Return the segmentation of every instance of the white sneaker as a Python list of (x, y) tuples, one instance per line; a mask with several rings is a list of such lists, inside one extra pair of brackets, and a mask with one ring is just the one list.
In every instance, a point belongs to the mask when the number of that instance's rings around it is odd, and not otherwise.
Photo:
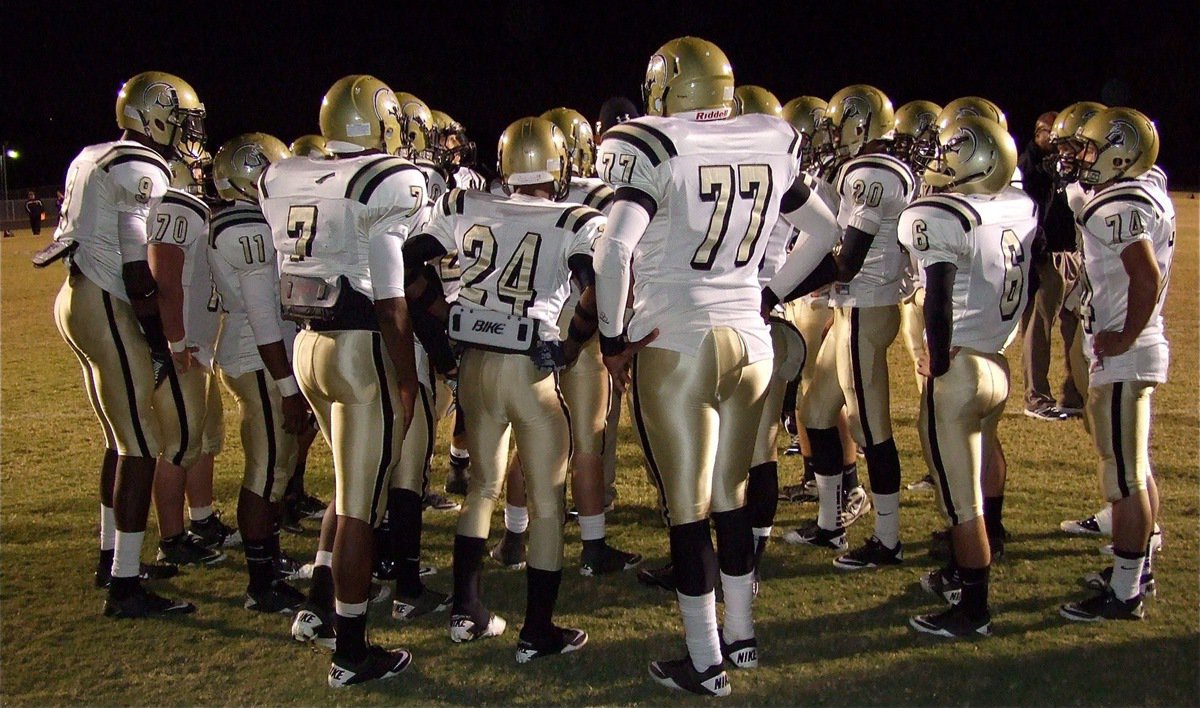
[(452, 641), (456, 643), (460, 643), (484, 638), (500, 636), (506, 629), (506, 621), (497, 615), (491, 613), (486, 626), (480, 627), (474, 622), (469, 615), (452, 615), (449, 626), (449, 634)]
[(1066, 520), (1060, 523), (1060, 528), (1063, 532), (1073, 535), (1100, 536), (1110, 536), (1112, 531), (1112, 510), (1111, 505), (1106, 505), (1103, 509), (1088, 517), (1077, 520)]

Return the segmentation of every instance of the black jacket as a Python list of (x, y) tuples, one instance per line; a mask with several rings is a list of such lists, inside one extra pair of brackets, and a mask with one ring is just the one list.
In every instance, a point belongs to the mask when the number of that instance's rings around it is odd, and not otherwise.
[(1030, 141), (1019, 157), (1018, 165), (1022, 173), (1023, 189), (1037, 204), (1039, 225), (1043, 230), (1046, 241), (1046, 249), (1050, 252), (1073, 252), (1077, 249), (1074, 220), (1063, 193), (1056, 190), (1052, 175), (1048, 172), (1043, 161), (1046, 154), (1038, 148), (1034, 142)]

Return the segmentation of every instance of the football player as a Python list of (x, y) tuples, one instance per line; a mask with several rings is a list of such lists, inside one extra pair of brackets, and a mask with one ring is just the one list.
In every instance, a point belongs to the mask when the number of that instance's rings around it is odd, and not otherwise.
[(932, 161), (922, 176), (933, 194), (914, 201), (901, 215), (898, 234), (902, 243), (918, 260), (926, 285), (924, 308), (927, 347), (919, 365), (925, 380), (920, 411), (919, 430), (927, 464), (935, 471), (937, 495), (951, 528), (953, 555), (949, 568), (932, 571), (921, 580), (925, 589), (952, 603), (944, 612), (913, 617), (909, 622), (915, 630), (947, 637), (991, 634), (987, 579), (992, 558), (983, 517), (983, 460), (992, 446), (1009, 391), (1009, 369), (1003, 351), (1015, 336), (1027, 298), (1031, 253), (1037, 229), (1036, 204), (1024, 192), (1009, 185), (1017, 157), (1015, 143), (998, 122), (975, 116), (962, 116), (942, 128), (937, 137), (939, 159)]
[(818, 158), (826, 171), (836, 171), (835, 188), (841, 200), (837, 218), (845, 230), (843, 251), (860, 252), (845, 245), (870, 244), (863, 260), (837, 259), (838, 276), (829, 295), (835, 321), (818, 354), (814, 382), (802, 398), (802, 415), (813, 452), (819, 499), (818, 523), (784, 535), (789, 542), (843, 550), (849, 546), (839, 512), (843, 491), (841, 443), (835, 426), (838, 414), (845, 405), (854, 438), (866, 457), (875, 511), (875, 532), (861, 547), (837, 557), (833, 564), (844, 571), (900, 564), (904, 558), (899, 532), (900, 463), (892, 433), (886, 352), (899, 330), (900, 285), (907, 259), (895, 237), (896, 219), (915, 194), (916, 183), (908, 164), (886, 152), (895, 121), (891, 101), (878, 89), (865, 85), (853, 85), (840, 90), (830, 101), (822, 125), (823, 140)]
[(431, 110), (432, 122), (430, 133), (430, 150), (435, 162), (440, 163), (449, 176), (451, 186), (488, 192), (489, 180), (475, 169), (476, 145), (468, 136), (463, 125), (445, 112), (438, 110)]
[[(175, 366), (159, 310), (155, 283), (147, 263), (148, 217), (170, 185), (170, 172), (165, 157), (198, 157), (204, 138), (204, 108), (192, 87), (179, 77), (160, 72), (144, 72), (129, 79), (122, 87), (116, 101), (116, 125), (123, 131), (119, 139), (84, 148), (68, 168), (62, 214), (55, 235), (55, 254), (69, 257), (70, 273), (55, 300), (56, 327), (81, 363), (86, 391), (104, 432), (105, 450), (100, 472), (100, 555), (96, 572), (96, 585), (109, 587), (103, 613), (116, 617), (190, 613), (196, 609), (190, 603), (163, 598), (141, 586), (139, 560), (153, 485), (155, 458), (160, 450), (159, 430), (152, 411), (156, 378)], [(186, 365), (186, 347), (177, 345), (180, 369)]]
[(306, 134), (294, 140), (288, 148), (289, 152), (295, 157), (324, 158), (331, 157), (332, 153), (327, 149), (325, 139), (321, 135)]
[(214, 157), (213, 177), (218, 194), (225, 202), (215, 216), (208, 245), (214, 283), (225, 311), (217, 353), (223, 384), (237, 402), (245, 464), (238, 504), (238, 523), (242, 532), (249, 580), (244, 607), (254, 611), (292, 614), (305, 596), (275, 576), (274, 567), (281, 555), (274, 506), (281, 501), (297, 462), (297, 433), (307, 428), (308, 406), (295, 380), (290, 359), (297, 326), (280, 318), (278, 260), (268, 225), (259, 207), (258, 181), (266, 167), (292, 156), (280, 140), (262, 133), (247, 133), (226, 142)]
[[(499, 139), (498, 156), (500, 179), (513, 196), (505, 198), (482, 192), (455, 189), (440, 201), (424, 233), (405, 246), (405, 257), (411, 269), (457, 250), (462, 268), (462, 289), (449, 317), (449, 335), (464, 347), (459, 374), (459, 403), (466, 422), (466, 435), (476, 460), (454, 542), (454, 606), (448, 633), (455, 643), (501, 635), (507, 622), (487, 609), (481, 596), (481, 565), (493, 507), (500, 496), (508, 463), (510, 435), (521, 452), (530, 507), (526, 613), (515, 656), (518, 663), (577, 650), (588, 641), (585, 631), (555, 626), (552, 619), (561, 581), (565, 482), (571, 449), (571, 422), (559, 383), (559, 371), (575, 360), (595, 329), (591, 244), (606, 221), (601, 213), (583, 205), (557, 203), (569, 189), (570, 163), (565, 135), (547, 120), (530, 117), (511, 123)], [(557, 324), (574, 277), (583, 291), (563, 342)]]
[(1090, 599), (1061, 606), (1061, 615), (1076, 622), (1143, 618), (1142, 599), (1153, 584), (1151, 537), (1158, 510), (1157, 486), (1149, 482), (1149, 442), (1151, 419), (1151, 395), (1158, 384), (1166, 382), (1169, 352), (1161, 314), (1166, 295), (1175, 240), (1175, 215), (1171, 200), (1154, 179), (1139, 179), (1151, 171), (1160, 148), (1156, 126), (1140, 112), (1127, 108), (1109, 108), (1089, 118), (1072, 141), (1078, 147), (1073, 159), (1060, 161), (1085, 189), (1087, 197), (1076, 218), (1081, 234), (1084, 270), (1081, 312), (1089, 370), (1086, 416), (1100, 459), (1101, 485), (1112, 507), (1113, 566), (1097, 576), (1108, 583)]
[[(782, 119), (757, 114), (732, 118), (735, 79), (727, 57), (716, 45), (687, 36), (664, 44), (650, 59), (644, 85), (647, 117), (627, 121), (603, 134), (598, 160), (601, 177), (616, 190), (609, 226), (597, 243), (597, 297), (604, 361), (619, 390), (632, 384), (634, 416), (667, 522), (679, 604), (688, 652), (682, 659), (650, 663), (651, 676), (664, 686), (705, 695), (729, 695), (730, 686), (723, 659), (747, 669), (757, 665), (757, 647), (752, 616), (754, 542), (750, 514), (745, 503), (745, 481), (771, 370), (771, 335), (762, 315), (757, 272), (777, 217), (809, 211), (831, 224), (825, 244), (818, 235), (791, 252), (801, 277), (829, 251), (837, 235), (831, 214), (804, 184), (798, 168), (801, 136)], [(725, 604), (723, 635), (718, 634), (714, 587), (719, 568)], [(632, 280), (634, 313), (626, 329), (624, 312)], [(710, 524), (715, 525), (719, 554), (714, 553)]]
[(759, 113), (779, 117), (783, 117), (783, 106), (774, 94), (761, 86), (749, 85), (742, 85), (735, 88), (734, 95), (734, 115), (742, 115)]
[[(389, 86), (368, 75), (349, 75), (337, 81), (323, 97), (319, 118), (321, 133), (334, 156), (330, 160), (290, 159), (270, 165), (260, 180), (260, 202), (281, 260), (281, 300), (285, 314), (305, 321), (294, 346), (295, 378), (311, 406), (334, 458), (336, 516), (326, 513), (308, 606), (296, 614), (292, 634), (328, 640), (336, 634), (328, 684), (337, 688), (392, 676), (406, 669), (412, 658), (405, 649), (389, 650), (367, 644), (366, 629), (373, 547), (372, 529), (383, 511), (387, 478), (398, 461), (418, 393), (412, 334), (404, 298), (401, 247), (412, 222), (427, 202), (424, 175), (410, 162), (395, 155), (402, 143), (401, 107)], [(330, 626), (328, 609), (332, 603), (335, 615)]]

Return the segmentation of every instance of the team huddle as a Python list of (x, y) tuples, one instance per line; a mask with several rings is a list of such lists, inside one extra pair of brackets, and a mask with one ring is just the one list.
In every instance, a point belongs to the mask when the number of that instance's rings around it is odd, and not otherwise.
[[(193, 604), (159, 596), (142, 583), (173, 575), (179, 565), (217, 563), (240, 541), (248, 575), (246, 609), (290, 616), (292, 637), (333, 651), (327, 684), (339, 687), (396, 676), (413, 657), (367, 642), (367, 607), (389, 599), (398, 622), (442, 614), (454, 643), (500, 636), (507, 624), (486, 605), (482, 579), (486, 556), (527, 575), (526, 610), (514, 654), (518, 663), (580, 650), (589, 634), (553, 622), (564, 565), (564, 522), (572, 514), (580, 526), (579, 570), (584, 577), (635, 570), (642, 558), (606, 543), (605, 516), (613, 503), (617, 428), (626, 397), (668, 536), (670, 563), (638, 572), (640, 581), (676, 592), (687, 649), (682, 658), (650, 662), (649, 674), (666, 687), (719, 697), (732, 692), (726, 666), (752, 670), (759, 662), (753, 610), (779, 501), (816, 502), (816, 520), (781, 535), (788, 544), (825, 549), (842, 572), (876, 571), (903, 564), (900, 457), (892, 434), (887, 350), (899, 334), (912, 357), (920, 394), (920, 444), (948, 530), (939, 536), (944, 567), (920, 577), (922, 587), (947, 607), (908, 619), (913, 630), (945, 637), (990, 635), (989, 567), (1003, 551), (1002, 499), (1006, 473), (999, 424), (1009, 393), (1008, 347), (1029, 301), (1031, 263), (1041, 247), (1038, 204), (1021, 189), (1016, 147), (1000, 107), (980, 97), (899, 106), (871, 85), (848, 85), (827, 102), (807, 95), (782, 104), (762, 87), (736, 86), (730, 62), (715, 44), (687, 36), (667, 43), (651, 57), (643, 85), (644, 111), (607, 103), (596, 126), (567, 107), (514, 121), (500, 136), (495, 178), (475, 164), (474, 147), (461, 123), (369, 75), (346, 75), (325, 92), (319, 111), (320, 132), (286, 144), (265, 133), (244, 133), (208, 153), (202, 101), (179, 76), (147, 71), (124, 83), (115, 106), (120, 139), (85, 148), (70, 165), (56, 241), (34, 259), (39, 267), (63, 259), (70, 271), (55, 303), (56, 324), (83, 368), (85, 389), (104, 432), (98, 586), (107, 588), (105, 615), (131, 618), (194, 612)], [(1059, 608), (1072, 621), (1140, 619), (1152, 595), (1158, 495), (1148, 456), (1151, 393), (1166, 378), (1168, 355), (1162, 317), (1176, 229), (1154, 124), (1137, 110), (1082, 102), (1057, 114), (1046, 164), (1074, 214), (1083, 262), (1075, 375), (1109, 507), (1084, 521), (1113, 536), (1113, 565), (1087, 578), (1096, 595)], [(234, 398), (245, 461), (234, 530), (212, 512), (212, 463), (222, 446), (221, 386)], [(451, 588), (435, 590), (421, 561), (423, 509), (457, 511)], [(332, 451), (336, 490), (328, 505), (303, 490), (304, 458), (318, 431)], [(315, 561), (305, 567), (280, 551), (279, 531), (321, 518)], [(439, 419), (455, 416), (446, 495), (432, 491), (429, 476)], [(800, 483), (780, 486), (777, 456), (782, 428), (805, 463)], [(152, 497), (162, 537), (156, 563), (140, 562)], [(871, 537), (851, 549), (846, 528), (874, 511)], [(503, 497), (505, 530), (499, 543), (487, 548), (494, 507)], [(866, 459), (869, 493), (857, 478), (859, 455)]]

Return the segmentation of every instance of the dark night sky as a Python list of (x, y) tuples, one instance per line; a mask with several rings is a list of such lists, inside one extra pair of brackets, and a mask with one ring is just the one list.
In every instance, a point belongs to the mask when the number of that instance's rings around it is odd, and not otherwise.
[(1195, 79), (1200, 62), (1200, 4), (1135, 2), (948, 3), (808, 2), (758, 4), (734, 0), (711, 8), (688, 2), (639, 3), (591, 2), (592, 12), (573, 2), (499, 2), (475, 9), (474, 4), (335, 2), (279, 4), (236, 3), (236, 10), (216, 11), (222, 3), (171, 3), (173, 10), (123, 14), (119, 9), (141, 4), (30, 2), (3, 10), (0, 138), (23, 153), (9, 168), (13, 186), (56, 184), (80, 146), (115, 138), (113, 103), (121, 81), (142, 69), (173, 71), (191, 82), (207, 105), (212, 149), (239, 131), (262, 130), (287, 141), (315, 129), (320, 96), (333, 81), (347, 73), (370, 73), (464, 122), (487, 160), (494, 160), (495, 140), (508, 121), (558, 105), (574, 106), (593, 120), (604, 98), (622, 93), (636, 101), (647, 58), (662, 42), (691, 33), (717, 42), (730, 57), (738, 82), (764, 85), (784, 100), (806, 93), (826, 98), (849, 83), (870, 82), (888, 93), (895, 105), (920, 97), (942, 104), (962, 94), (990, 97), (1005, 109), (1019, 144), (1027, 140), (1037, 114), (1083, 99), (1135, 106), (1157, 121), (1163, 145), (1160, 160), (1177, 187), (1200, 185), (1200, 88)]

